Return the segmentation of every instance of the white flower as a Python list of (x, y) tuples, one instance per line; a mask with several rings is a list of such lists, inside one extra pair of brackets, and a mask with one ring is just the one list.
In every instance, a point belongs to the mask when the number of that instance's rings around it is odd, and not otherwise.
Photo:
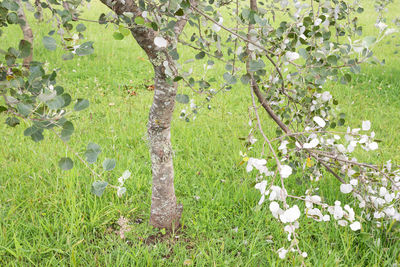
[(350, 183), (352, 186), (357, 186), (358, 182), (358, 180), (356, 179), (352, 179), (351, 178)]
[(322, 199), (321, 198), (321, 197), (317, 195), (313, 195), (312, 197), (311, 195), (311, 200), (315, 203), (320, 203)]
[(250, 133), (249, 140), (250, 144), (255, 144), (253, 143), (257, 142), (257, 139), (251, 134)]
[(315, 147), (318, 146), (319, 142), (318, 138), (316, 138), (312, 139), (309, 143), (305, 143), (303, 146), (303, 148), (310, 149)]
[(350, 225), (351, 230), (356, 231), (361, 229), (361, 225), (360, 222), (356, 221), (351, 224)]
[(250, 172), (255, 168), (260, 171), (260, 172), (265, 171), (266, 167), (265, 164), (266, 166), (267, 161), (264, 159), (249, 158), (247, 162), (246, 171), (249, 172)]
[(122, 197), (122, 195), (126, 192), (126, 188), (124, 187), (118, 187), (117, 191), (117, 195), (118, 197)]
[(119, 181), (121, 187), (122, 187), (127, 179), (131, 176), (131, 172), (128, 170), (126, 170), (118, 180), (118, 183)]
[(286, 190), (282, 190), (279, 186), (271, 186), (271, 193), (269, 195), (269, 200), (272, 201), (274, 200), (283, 201), (285, 200), (287, 196), (287, 192)]
[(292, 168), (290, 166), (286, 165), (281, 165), (280, 174), (282, 178), (286, 178), (289, 177), (292, 173)]
[(381, 187), (379, 191), (379, 195), (382, 197), (384, 197), (387, 193), (387, 189), (385, 187)]
[(283, 154), (287, 154), (287, 147), (286, 147), (289, 142), (285, 140), (283, 141), (282, 142), (278, 148), (278, 150), (282, 151)]
[(268, 182), (265, 180), (261, 182), (256, 184), (255, 187), (257, 189), (261, 191), (259, 192), (263, 195), (265, 194), (265, 190)]
[(354, 221), (355, 217), (355, 213), (353, 209), (348, 205), (345, 205), (344, 208), (348, 213), (347, 218), (350, 222)]
[(379, 212), (378, 211), (374, 212), (374, 218), (377, 219), (384, 217), (384, 213), (383, 212)]
[(322, 221), (324, 216), (323, 215), (319, 209), (317, 208), (313, 208), (315, 209), (311, 209), (307, 211), (307, 216), (312, 218), (317, 221)]
[(347, 150), (350, 154), (351, 153), (354, 151), (355, 147), (350, 144), (347, 146)]
[(269, 206), (270, 210), (272, 214), (275, 218), (278, 218), (279, 215), (282, 214), (283, 210), (282, 210), (277, 202), (273, 201), (272, 201)]
[(342, 218), (344, 214), (344, 212), (340, 205), (336, 205), (333, 207), (328, 208), (328, 211), (333, 215), (334, 219), (338, 220)]
[(323, 102), (328, 102), (331, 98), (332, 100), (332, 96), (329, 91), (326, 91), (321, 94), (321, 98)]
[(317, 123), (319, 127), (323, 128), (324, 126), (325, 128), (326, 123), (321, 117), (317, 116), (316, 115), (313, 119), (315, 123)]
[(381, 31), (385, 30), (387, 27), (387, 25), (381, 21), (378, 22), (380, 23), (376, 23), (375, 26), (376, 27)]
[(288, 209), (281, 214), (280, 216), (280, 220), (284, 223), (291, 223), (296, 221), (300, 216), (300, 211), (297, 205), (292, 206), (294, 207)]
[[(212, 30), (216, 32), (220, 31), (221, 29), (221, 27), (219, 25), (215, 24), (212, 25)], [(223, 19), (224, 18), (220, 17), (218, 23), (218, 24), (222, 25), (223, 21)]]
[(362, 130), (367, 131), (369, 131), (371, 127), (371, 122), (367, 120), (368, 121), (363, 121), (362, 124)]
[(375, 142), (373, 142), (368, 145), (368, 146), (370, 150), (374, 150), (378, 149), (378, 144)]
[(390, 28), (386, 30), (384, 34), (387, 35), (389, 35), (397, 32), (399, 31), (393, 28)]
[(337, 146), (338, 151), (342, 153), (346, 152), (346, 148), (343, 146), (345, 145), (339, 144)]
[(125, 180), (126, 180), (131, 176), (131, 172), (128, 170), (124, 171), (124, 173), (122, 174), (122, 178)]
[(353, 188), (351, 184), (341, 184), (340, 187), (340, 191), (345, 194), (347, 194), (351, 192), (352, 192)]
[(338, 220), (338, 224), (341, 226), (343, 226), (343, 227), (348, 225), (348, 222), (345, 220)]
[(389, 203), (393, 201), (391, 200), (393, 200), (395, 195), (394, 194), (393, 192), (392, 194), (387, 193), (384, 197), (386, 202)]
[(287, 250), (283, 247), (279, 249), (278, 248), (278, 252), (277, 250), (279, 257), (279, 258), (283, 259), (285, 258), (288, 251), (289, 250)]
[(308, 256), (307, 252), (304, 252), (301, 254), (303, 258), (306, 258)]
[(290, 51), (286, 53), (286, 57), (288, 61), (292, 61), (296, 60), (300, 58), (300, 55), (299, 54), (295, 52), (290, 52)]
[(162, 48), (166, 48), (168, 44), (168, 41), (164, 38), (160, 36), (158, 36), (154, 38), (154, 43), (157, 47)]

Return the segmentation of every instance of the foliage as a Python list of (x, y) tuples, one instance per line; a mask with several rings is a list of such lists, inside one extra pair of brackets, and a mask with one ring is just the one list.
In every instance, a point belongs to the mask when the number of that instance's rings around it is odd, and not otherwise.
[[(260, 205), (269, 197), (271, 214), (283, 223), (290, 245), (277, 251), (280, 258), (284, 258), (289, 251), (297, 251), (304, 259), (308, 255), (300, 248), (296, 230), (299, 226), (300, 210), (297, 204), (289, 205), (287, 199), (291, 198), (305, 202), (304, 215), (318, 221), (329, 221), (332, 216), (342, 226), (350, 225), (351, 230), (357, 231), (361, 229), (361, 223), (356, 218), (353, 208), (336, 201), (334, 205), (325, 203), (312, 183), (301, 196), (290, 196), (286, 189), (286, 179), (300, 173), (311, 180), (319, 180), (327, 171), (342, 183), (339, 190), (346, 195), (350, 193), (364, 210), (362, 214), (365, 220), (386, 218), (376, 224), (388, 227), (394, 222), (400, 220), (398, 206), (400, 179), (398, 171), (390, 161), (381, 165), (359, 163), (352, 154), (359, 147), (367, 151), (374, 151), (379, 147), (374, 133), (370, 131), (371, 123), (367, 120), (357, 127), (350, 127), (344, 132), (332, 130), (345, 124), (345, 115), (336, 110), (337, 100), (322, 88), (328, 80), (349, 84), (353, 77), (347, 70), (357, 75), (360, 71), (359, 64), (365, 62), (383, 64), (372, 53), (373, 46), (396, 31), (386, 25), (382, 13), (389, 1), (377, 1), (376, 7), (379, 14), (376, 24), (380, 34), (361, 38), (363, 28), (358, 23), (358, 14), (364, 11), (358, 1), (348, 3), (341, 1), (313, 1), (309, 4), (299, 2), (275, 1), (259, 8), (254, 0), (250, 2), (250, 8), (239, 6), (239, 3), (211, 2), (212, 3), (182, 1), (162, 2), (158, 4), (141, 2), (130, 11), (118, 16), (101, 16), (98, 22), (118, 24), (118, 31), (113, 35), (116, 40), (122, 40), (127, 34), (127, 29), (146, 29), (157, 34), (154, 39), (155, 47), (169, 49), (166, 56), (178, 61), (180, 55), (176, 48), (178, 41), (199, 51), (192, 61), (204, 62), (205, 75), (194, 76), (192, 70), (178, 64), (176, 68), (161, 56), (159, 62), (151, 62), (163, 66), (170, 83), (182, 81), (194, 91), (207, 94), (211, 97), (216, 94), (214, 88), (219, 84), (217, 79), (207, 79), (206, 73), (214, 64), (214, 60), (222, 60), (225, 64), (224, 83), (219, 90), (229, 89), (240, 81), (251, 87), (252, 107), (249, 124), (251, 128), (247, 150), (243, 157), (248, 172), (258, 170), (256, 187), (261, 193)], [(6, 105), (2, 110), (35, 122), (24, 133), (35, 141), (43, 140), (43, 129), (62, 128), (60, 136), (63, 141), (68, 141), (74, 129), (72, 123), (64, 119), (66, 101), (63, 90), (55, 88), (55, 74), (46, 75), (40, 65), (32, 64), (26, 76), (12, 68), (18, 58), (23, 58), (27, 53), (28, 44), (21, 41), (19, 49), (10, 49), (5, 53), (6, 67), (2, 67), (5, 92), (3, 94)], [(54, 8), (48, 1), (43, 7), (50, 9), (58, 23), (59, 31), (64, 49), (71, 51), (68, 55), (87, 55), (93, 52), (92, 42), (87, 42), (77, 46), (70, 46), (66, 43), (75, 40), (66, 38), (64, 30), (70, 31), (74, 28), (70, 22), (79, 19), (74, 5), (68, 7), (63, 12)], [(274, 147), (271, 138), (264, 134), (255, 98), (278, 125), (273, 141), (280, 142)], [(188, 40), (181, 40), (175, 33), (175, 27), (184, 19), (195, 31)], [(19, 23), (12, 11), (16, 8), (3, 0), (2, 4), (6, 11), (1, 18), (11, 24)], [(102, 149), (91, 142), (85, 154), (88, 163), (94, 163)], [(262, 137), (264, 143), (260, 156), (247, 157), (256, 141), (255, 132)], [(234, 27), (225, 26), (219, 8), (225, 8), (232, 11)], [(43, 45), (50, 50), (56, 50), (57, 44), (51, 36), (43, 37)], [(108, 182), (94, 182), (93, 193), (101, 196)], [(79, 99), (73, 108), (78, 111), (88, 106), (88, 102)], [(63, 158), (59, 166), (69, 170), (72, 166), (70, 159)], [(20, 123), (16, 117), (9, 117), (6, 122), (12, 127)], [(178, 94), (177, 102), (189, 103), (188, 95)], [(106, 1), (113, 8), (118, 9), (119, 2)], [(112, 169), (112, 161), (102, 165), (105, 170)], [(77, 26), (79, 40), (85, 27)], [(123, 178), (118, 189), (119, 195), (123, 192)], [(279, 23), (274, 20), (277, 14), (282, 19)], [(265, 155), (264, 146), (268, 146), (269, 154)], [(33, 81), (40, 77), (39, 86)], [(197, 111), (197, 107), (192, 104), (191, 109)]]

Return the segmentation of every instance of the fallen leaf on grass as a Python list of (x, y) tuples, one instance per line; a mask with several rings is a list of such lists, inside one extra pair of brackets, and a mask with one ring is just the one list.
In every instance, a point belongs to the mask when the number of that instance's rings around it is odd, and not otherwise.
[(192, 265), (192, 260), (188, 259), (186, 259), (183, 263), (183, 265), (188, 266), (188, 265)]

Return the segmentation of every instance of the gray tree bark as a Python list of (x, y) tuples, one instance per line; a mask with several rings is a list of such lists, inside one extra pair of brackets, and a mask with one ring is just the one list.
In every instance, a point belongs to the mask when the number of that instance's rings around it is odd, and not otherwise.
[[(165, 228), (170, 229), (178, 227), (182, 211), (182, 206), (177, 204), (174, 186), (174, 179), (173, 156), (171, 141), (171, 122), (175, 104), (175, 98), (177, 90), (177, 84), (171, 81), (166, 72), (165, 66), (167, 63), (171, 70), (176, 70), (176, 63), (168, 54), (168, 49), (157, 47), (154, 43), (154, 38), (159, 34), (151, 29), (138, 25), (131, 25), (131, 32), (136, 41), (146, 53), (153, 66), (154, 72), (154, 96), (152, 105), (149, 113), (148, 128), (148, 135), (152, 168), (152, 177), (153, 179), (150, 224), (158, 228)], [(137, 16), (141, 16), (140, 11), (134, 0), (126, 0), (124, 4), (118, 1), (112, 6), (108, 5), (113, 11), (120, 15), (126, 12), (130, 12)], [(170, 45), (176, 46), (177, 38), (182, 31), (187, 21), (183, 19), (176, 24), (175, 30), (176, 38), (170, 37), (168, 40)], [(107, 0), (101, 0), (106, 6)]]
[(31, 28), (26, 18), (24, 10), (22, 1), (20, 0), (16, 0), (19, 6), (19, 8), (17, 12), (19, 19), (24, 22), (21, 24), (20, 22), (20, 27), (23, 33), (24, 39), (25, 40), (29, 42), (31, 44), (30, 55), (23, 60), (23, 66), (27, 68), (29, 68), (31, 62), (33, 57), (33, 33)]

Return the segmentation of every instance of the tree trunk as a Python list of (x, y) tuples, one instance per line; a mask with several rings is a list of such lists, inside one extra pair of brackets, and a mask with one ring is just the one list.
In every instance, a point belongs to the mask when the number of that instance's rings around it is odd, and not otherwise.
[[(166, 66), (174, 72), (176, 69), (176, 63), (168, 54), (168, 49), (157, 47), (154, 42), (154, 38), (160, 34), (150, 28), (133, 24), (130, 29), (133, 36), (137, 42), (146, 53), (154, 69), (154, 96), (152, 105), (150, 110), (148, 124), (148, 135), (152, 168), (152, 175), (153, 179), (150, 224), (158, 228), (163, 228), (172, 229), (178, 226), (182, 211), (182, 205), (177, 204), (174, 187), (173, 153), (171, 143), (171, 122), (174, 109), (177, 85), (166, 73)], [(121, 15), (125, 12), (130, 12), (137, 16), (141, 16), (141, 12), (137, 6), (135, 0), (125, 0), (123, 5), (121, 1), (117, 1), (111, 6), (107, 0), (100, 0), (117, 14)], [(176, 46), (177, 38), (182, 31), (186, 23), (186, 19), (184, 18), (177, 22), (174, 30), (176, 35), (168, 38), (169, 45)]]
[(23, 21), (20, 25), (22, 32), (23, 32), (24, 40), (28, 41), (31, 45), (30, 51), (30, 55), (23, 60), (23, 66), (27, 68), (29, 68), (33, 55), (33, 33), (31, 28), (26, 18), (22, 2), (21, 0), (16, 0), (19, 6), (19, 8), (17, 12), (17, 14), (20, 20)]
[(148, 28), (140, 27), (134, 27), (131, 31), (138, 44), (142, 47), (147, 54), (153, 66), (154, 72), (154, 93), (153, 102), (149, 113), (148, 128), (148, 135), (152, 168), (153, 183), (152, 188), (152, 197), (150, 223), (153, 227), (171, 229), (178, 226), (182, 211), (182, 205), (177, 205), (175, 195), (174, 182), (173, 153), (171, 143), (171, 134), (170, 127), (175, 104), (175, 98), (177, 90), (177, 84), (171, 81), (166, 74), (166, 62), (171, 69), (175, 69), (176, 62), (169, 57), (168, 52), (166, 48), (159, 48), (155, 46), (154, 41), (156, 34), (153, 32), (148, 32)]
[(150, 111), (148, 125), (148, 135), (150, 147), (150, 152), (152, 164), (153, 183), (152, 190), (152, 198), (150, 224), (159, 228), (173, 228), (178, 226), (182, 210), (182, 207), (177, 206), (174, 188), (174, 178), (173, 155), (170, 137), (171, 133), (170, 129), (172, 116), (174, 108), (177, 85), (168, 83), (162, 65), (160, 66), (154, 66), (155, 76), (155, 89), (153, 103)]

